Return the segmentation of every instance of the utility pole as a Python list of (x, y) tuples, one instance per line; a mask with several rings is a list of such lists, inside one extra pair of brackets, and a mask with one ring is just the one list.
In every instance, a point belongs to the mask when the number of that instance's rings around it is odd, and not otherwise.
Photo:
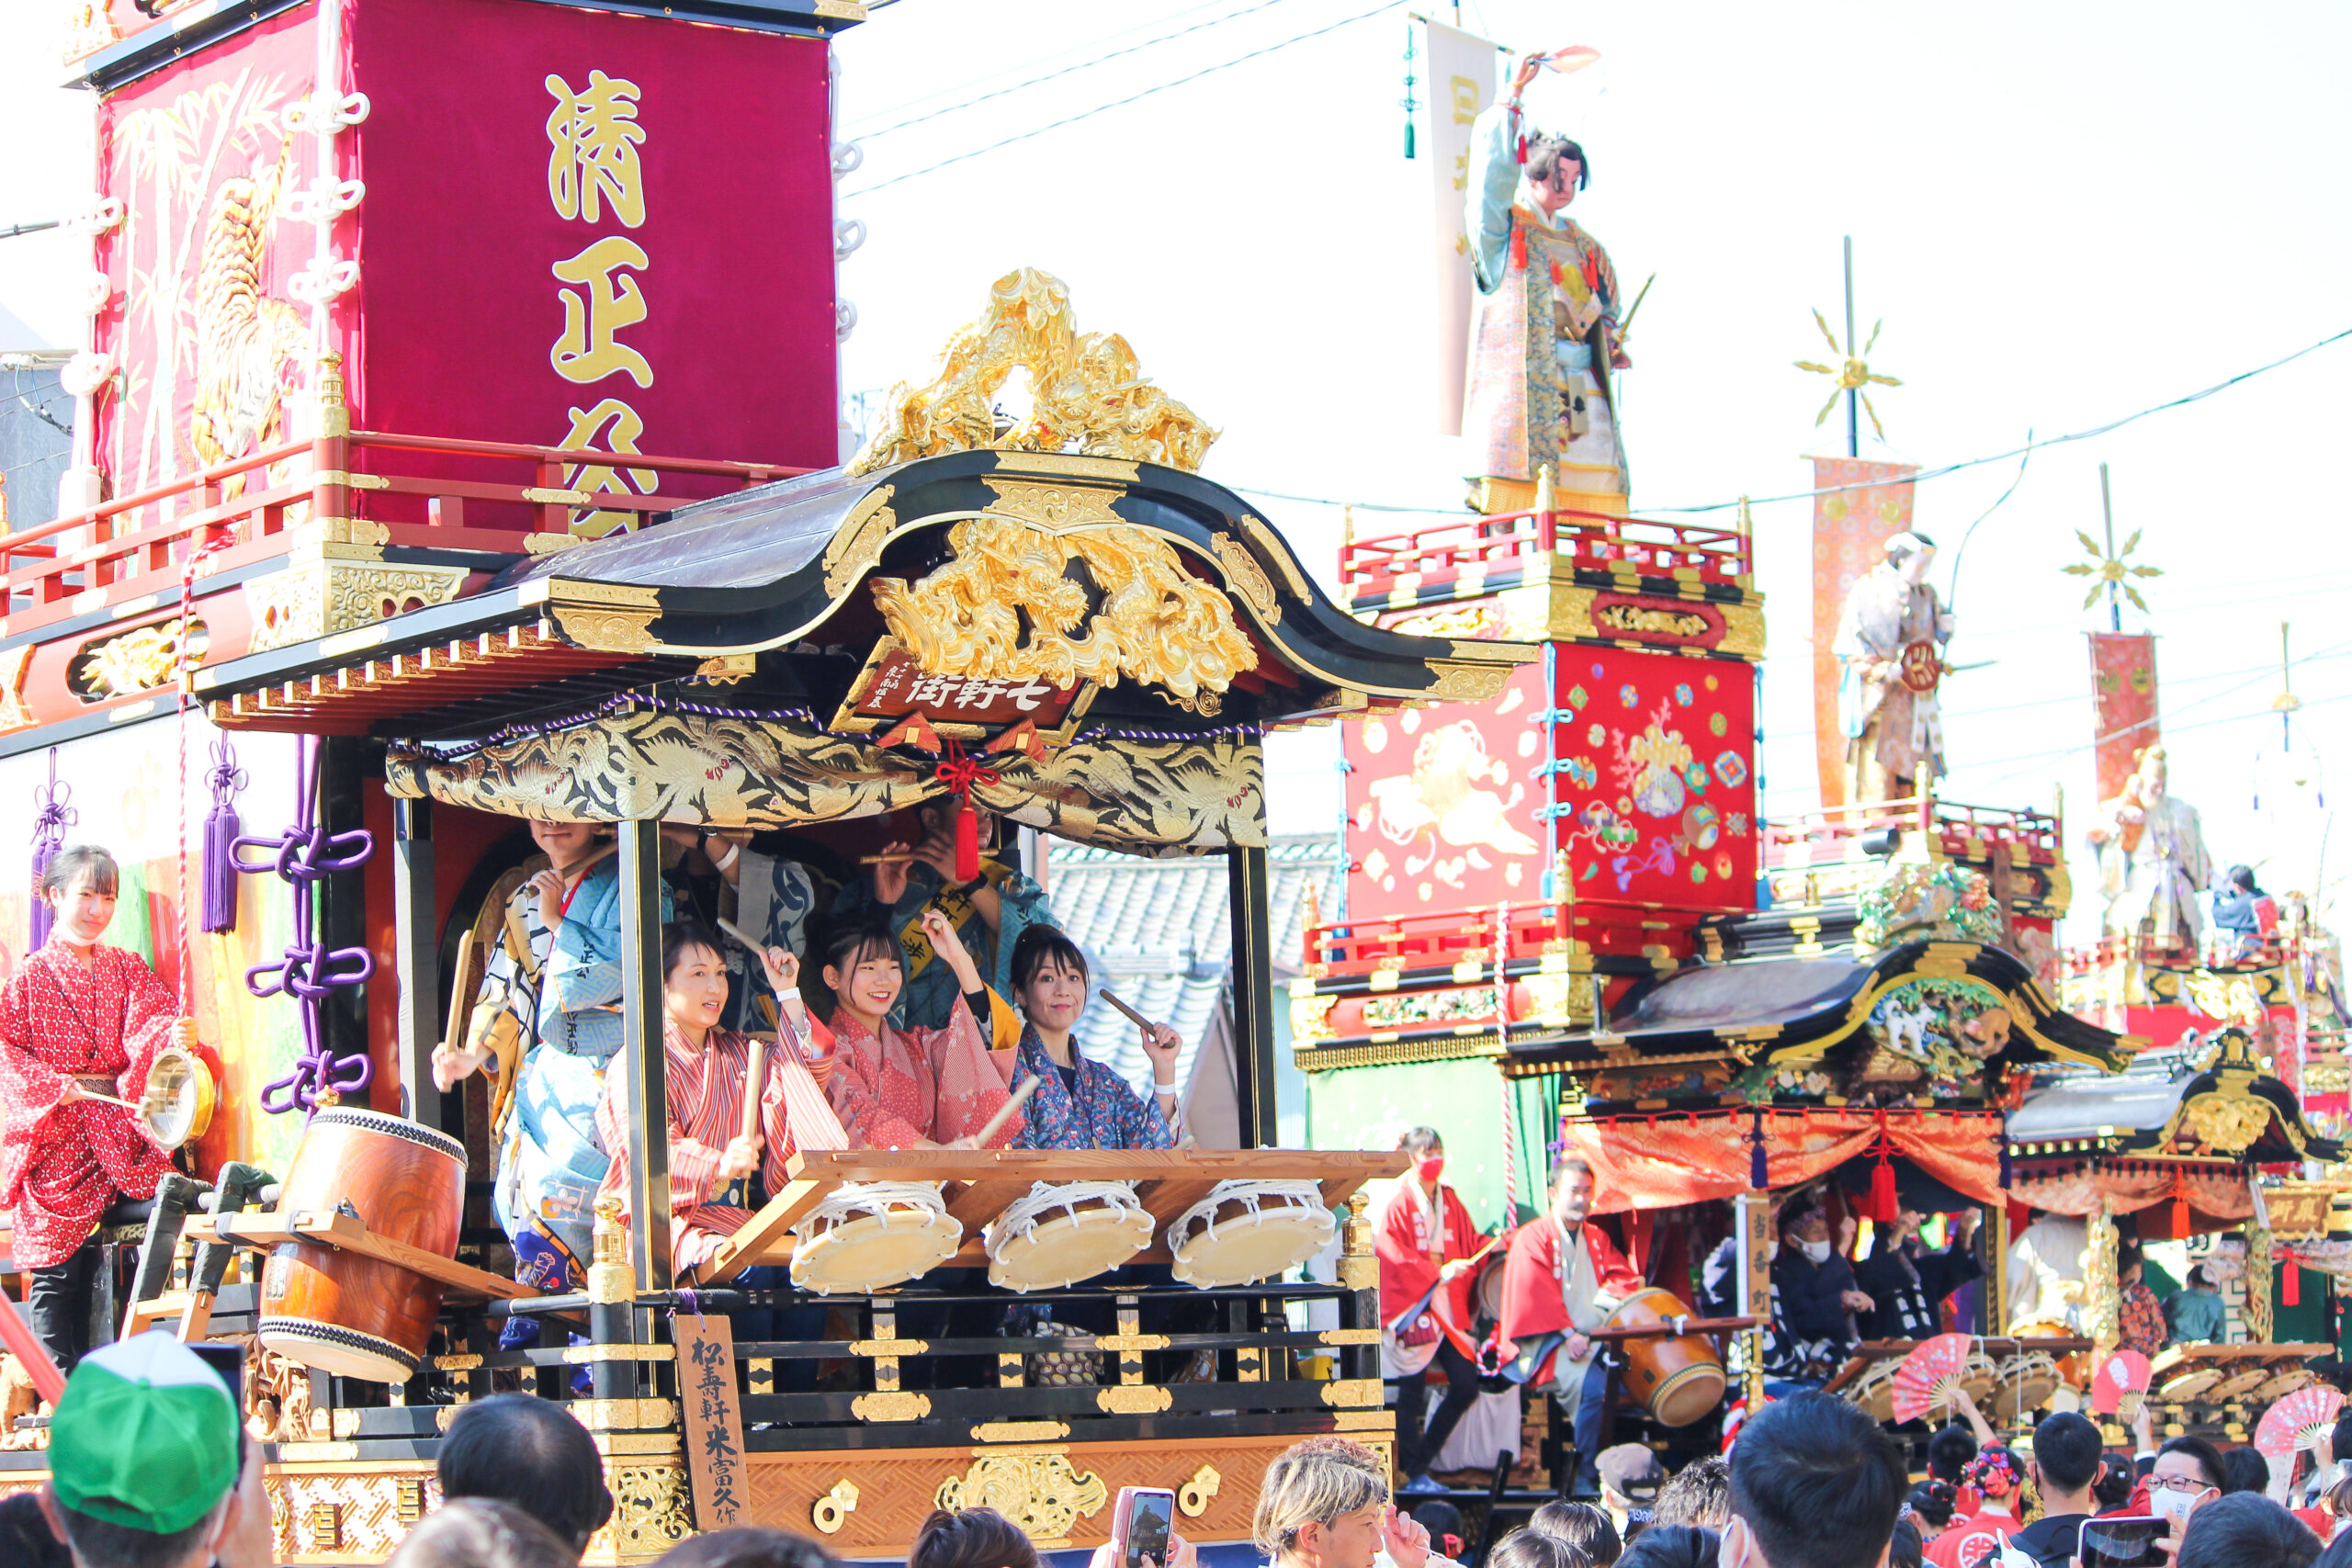
[[(1842, 237), (1845, 312), (1845, 340), (1849, 355), (1853, 351), (1851, 345), (1857, 342), (1852, 242), (1849, 235)], [(1846, 398), (1849, 458), (1859, 457), (1859, 387), (1848, 387)]]

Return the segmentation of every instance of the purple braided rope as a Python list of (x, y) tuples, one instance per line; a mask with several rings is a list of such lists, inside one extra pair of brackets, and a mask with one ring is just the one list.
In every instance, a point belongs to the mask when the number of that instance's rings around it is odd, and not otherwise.
[[(249, 875), (273, 873), (292, 886), (294, 938), (278, 964), (256, 965), (246, 972), (247, 989), (257, 998), (289, 996), (299, 1004), (304, 1047), (290, 1074), (266, 1086), (258, 1099), (264, 1110), (275, 1115), (300, 1109), (306, 1117), (316, 1111), (322, 1096), (330, 1092), (338, 1098), (365, 1091), (372, 1080), (373, 1064), (364, 1051), (340, 1057), (321, 1043), (321, 1002), (336, 987), (363, 984), (375, 973), (372, 954), (364, 947), (331, 949), (315, 933), (316, 884), (333, 873), (356, 868), (370, 859), (373, 835), (363, 829), (330, 835), (315, 821), (319, 776), (316, 739), (305, 736), (300, 747), (296, 821), (278, 837), (239, 836), (230, 850), (237, 870)], [(251, 862), (242, 852), (250, 848), (268, 852), (268, 859)]]
[(49, 783), (35, 789), (37, 813), (32, 840), (32, 889), (28, 953), (37, 952), (44, 946), (52, 924), (52, 911), (40, 888), (52, 856), (62, 847), (67, 829), (78, 821), (78, 810), (70, 806), (71, 785), (59, 780), (57, 773), (57, 747), (48, 750)]

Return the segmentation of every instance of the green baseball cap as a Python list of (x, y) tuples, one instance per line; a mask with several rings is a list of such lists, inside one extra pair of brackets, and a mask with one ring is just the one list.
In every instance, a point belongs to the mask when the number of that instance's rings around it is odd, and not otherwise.
[(51, 1420), (49, 1457), (55, 1494), (70, 1509), (114, 1524), (165, 1536), (187, 1529), (212, 1510), (237, 1482), (239, 1414), (221, 1378), (168, 1333), (157, 1330), (105, 1347), (81, 1359)]

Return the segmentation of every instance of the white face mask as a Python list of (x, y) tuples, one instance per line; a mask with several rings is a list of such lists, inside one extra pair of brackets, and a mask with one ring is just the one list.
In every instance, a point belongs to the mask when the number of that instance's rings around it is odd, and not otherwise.
[(1800, 1242), (1800, 1248), (1810, 1260), (1817, 1264), (1826, 1262), (1831, 1255), (1831, 1244), (1826, 1239), (1814, 1242)]
[(2155, 1515), (2170, 1519), (2177, 1525), (2184, 1524), (2191, 1509), (2202, 1499), (2204, 1493), (2184, 1494), (2167, 1487), (2151, 1489), (2151, 1508)]

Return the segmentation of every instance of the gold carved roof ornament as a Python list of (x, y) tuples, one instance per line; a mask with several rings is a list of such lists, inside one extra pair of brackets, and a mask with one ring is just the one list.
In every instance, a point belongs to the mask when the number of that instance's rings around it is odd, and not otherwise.
[[(927, 672), (953, 672), (975, 681), (1041, 681), (1062, 687), (1088, 679), (1113, 687), (1123, 676), (1161, 687), (1188, 711), (1214, 715), (1235, 674), (1257, 668), (1256, 649), (1234, 622), (1230, 603), (1216, 588), (1186, 571), (1168, 542), (1133, 525), (1095, 525), (1065, 534), (991, 513), (958, 521), (948, 530), (952, 558), (917, 582), (877, 577), (869, 585), (888, 627)], [(1093, 593), (1069, 570), (1080, 562), (1096, 586)]]
[[(970, 450), (1057, 452), (1150, 462), (1195, 472), (1218, 432), (1141, 375), (1137, 355), (1118, 333), (1077, 333), (1068, 286), (1048, 273), (1023, 266), (995, 280), (982, 317), (951, 335), (933, 379), (919, 388), (901, 381), (889, 393), (887, 416), (846, 471), (854, 477), (933, 455)], [(1000, 423), (995, 400), (1015, 368), (1026, 371), (1033, 397), (1032, 415), (1024, 421)]]

